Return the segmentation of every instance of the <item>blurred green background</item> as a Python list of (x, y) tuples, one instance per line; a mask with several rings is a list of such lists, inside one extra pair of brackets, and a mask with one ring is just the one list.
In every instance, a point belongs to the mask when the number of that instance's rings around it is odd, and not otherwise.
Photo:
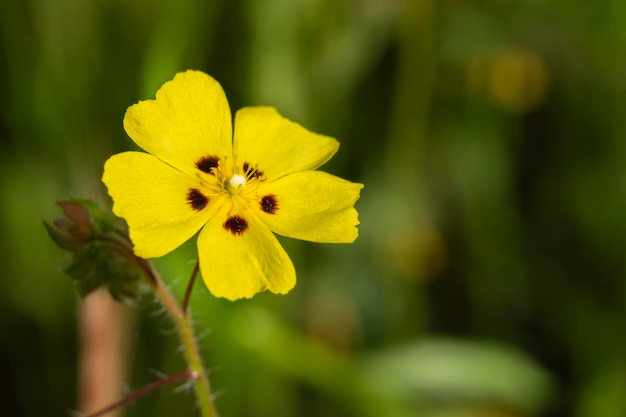
[[(311, 0), (223, 1), (181, 0), (7, 0), (0, 2), (0, 228), (0, 414), (4, 416), (68, 416), (78, 403), (79, 305), (71, 279), (63, 274), (64, 258), (46, 234), (41, 222), (59, 214), (55, 201), (71, 197), (92, 198), (106, 206), (110, 204), (100, 178), (104, 161), (112, 154), (135, 147), (121, 127), (126, 107), (153, 96), (160, 85), (182, 69), (201, 69), (222, 83), (233, 111), (247, 105), (270, 105), (312, 130), (339, 138), (341, 150), (323, 169), (366, 186), (357, 205), (361, 222), (359, 239), (353, 245), (324, 245), (282, 239), (298, 270), (299, 283), (287, 297), (265, 294), (233, 303), (211, 297), (200, 280), (195, 287), (191, 308), (217, 396), (216, 405), (223, 417), (268, 416), (512, 417), (535, 416), (613, 417), (626, 415), (626, 258), (623, 254), (626, 220), (626, 2), (614, 1)], [(184, 368), (173, 327), (149, 295), (128, 311), (132, 343), (127, 376), (120, 384), (126, 392)], [(151, 393), (125, 409), (126, 416), (196, 416), (192, 393), (180, 384)], [(196, 257), (192, 241), (156, 263), (179, 298)]]

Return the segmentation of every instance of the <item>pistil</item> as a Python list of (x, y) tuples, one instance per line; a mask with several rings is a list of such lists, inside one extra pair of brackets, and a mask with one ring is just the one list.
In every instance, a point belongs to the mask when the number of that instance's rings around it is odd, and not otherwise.
[(227, 185), (227, 189), (231, 195), (238, 193), (241, 189), (246, 183), (246, 178), (243, 176), (238, 174), (234, 174), (230, 179)]

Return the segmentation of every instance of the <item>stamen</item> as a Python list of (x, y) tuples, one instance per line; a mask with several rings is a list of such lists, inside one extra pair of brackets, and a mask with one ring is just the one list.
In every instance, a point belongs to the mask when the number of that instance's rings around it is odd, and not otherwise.
[(244, 162), (242, 167), (246, 178), (250, 179), (254, 178), (258, 179), (262, 179), (264, 173), (261, 171), (257, 169), (259, 168), (255, 165), (254, 167), (249, 164), (251, 163), (245, 162)]

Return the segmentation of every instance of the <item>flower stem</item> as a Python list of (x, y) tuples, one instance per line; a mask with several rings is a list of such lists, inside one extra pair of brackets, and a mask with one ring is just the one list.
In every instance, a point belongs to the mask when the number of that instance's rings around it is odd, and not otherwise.
[(182, 304), (182, 310), (185, 315), (187, 314), (187, 310), (190, 299), (190, 298), (194, 283), (199, 271), (199, 261), (196, 261), (196, 263), (186, 289)]
[[(155, 294), (165, 308), (176, 325), (184, 350), (189, 372), (193, 375), (194, 389), (202, 417), (218, 417), (212, 401), (211, 387), (198, 346), (191, 322), (186, 312), (192, 285), (198, 273), (199, 265), (195, 267), (183, 301), (183, 308), (179, 305), (177, 301), (165, 285), (157, 272), (148, 261), (135, 255), (132, 249), (128, 244), (120, 244), (117, 248), (135, 259), (148, 275)], [(120, 232), (126, 243), (131, 242), (124, 234)], [(116, 244), (120, 241), (112, 239)]]
[(156, 295), (167, 310), (176, 325), (183, 347), (188, 366), (188, 371), (197, 375), (193, 380), (194, 389), (202, 417), (217, 417), (217, 413), (213, 405), (211, 391), (210, 382), (202, 360), (191, 322), (189, 318), (165, 285), (158, 274), (147, 261), (143, 260), (145, 262), (143, 266), (149, 273), (154, 281), (154, 290)]
[(155, 390), (174, 382), (186, 379), (194, 379), (198, 376), (196, 372), (190, 371), (186, 371), (157, 381), (155, 381), (133, 392), (122, 399), (94, 413), (86, 415), (85, 417), (99, 417), (106, 414), (139, 398)]

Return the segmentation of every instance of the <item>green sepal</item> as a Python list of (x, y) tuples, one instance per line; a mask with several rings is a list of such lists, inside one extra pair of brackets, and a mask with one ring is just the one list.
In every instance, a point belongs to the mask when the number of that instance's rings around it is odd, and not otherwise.
[(64, 216), (56, 219), (51, 223), (44, 223), (49, 234), (58, 246), (72, 254), (70, 264), (64, 271), (75, 280), (78, 294), (82, 297), (101, 287), (106, 287), (114, 298), (120, 301), (135, 301), (141, 296), (143, 286), (151, 281), (148, 262), (136, 256), (121, 220), (112, 215), (104, 213), (94, 202), (87, 200), (69, 200), (57, 203), (63, 210)]

